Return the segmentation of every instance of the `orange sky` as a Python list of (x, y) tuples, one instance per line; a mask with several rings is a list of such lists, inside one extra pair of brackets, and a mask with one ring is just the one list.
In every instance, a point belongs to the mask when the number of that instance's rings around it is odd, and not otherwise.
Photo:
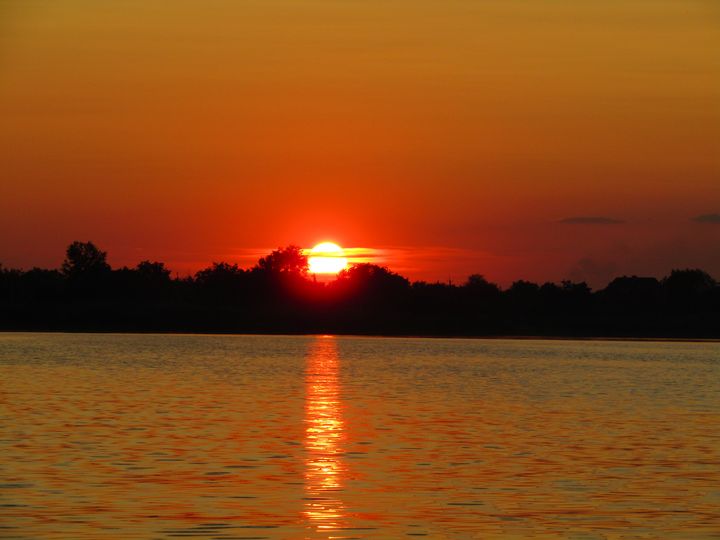
[(701, 266), (720, 278), (720, 13), (717, 1), (415, 0), (74, 1), (17, 0), (0, 3), (0, 261), (6, 266), (58, 266), (68, 242), (91, 239), (108, 252), (112, 265), (133, 265), (143, 258), (160, 259), (184, 274), (221, 259), (249, 264), (267, 250), (294, 242), (306, 248), (325, 239), (350, 247), (377, 249), (378, 260), (413, 278), (460, 281), (473, 271), (504, 284), (520, 278), (537, 280), (586, 279), (597, 286), (622, 273), (664, 275), (673, 267)]

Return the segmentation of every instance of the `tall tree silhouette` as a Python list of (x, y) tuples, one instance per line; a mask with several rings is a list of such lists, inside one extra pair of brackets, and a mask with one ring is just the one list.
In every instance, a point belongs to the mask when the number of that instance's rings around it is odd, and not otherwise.
[(68, 246), (66, 253), (66, 257), (62, 264), (61, 270), (67, 277), (92, 274), (98, 274), (110, 271), (110, 266), (106, 261), (107, 253), (99, 249), (91, 242), (83, 242), (75, 241)]
[(71, 298), (98, 299), (106, 297), (110, 293), (114, 293), (116, 289), (108, 286), (111, 279), (111, 268), (106, 259), (107, 254), (92, 243), (76, 241), (69, 245), (66, 251), (66, 257), (62, 264), (61, 271), (66, 276), (68, 289)]

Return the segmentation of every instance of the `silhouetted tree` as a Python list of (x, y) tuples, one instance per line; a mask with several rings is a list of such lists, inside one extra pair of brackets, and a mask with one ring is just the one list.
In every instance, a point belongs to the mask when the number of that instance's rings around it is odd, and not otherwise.
[(567, 280), (561, 281), (562, 301), (561, 307), (563, 318), (574, 325), (579, 324), (581, 322), (578, 318), (578, 314), (589, 313), (591, 309), (592, 293), (591, 288), (584, 282), (577, 283)]
[(307, 278), (307, 258), (296, 245), (275, 250), (248, 270), (226, 262), (217, 262), (190, 277), (172, 279), (169, 271), (162, 262), (143, 261), (133, 268), (110, 269), (105, 253), (90, 242), (75, 242), (69, 246), (61, 271), (35, 268), (28, 271), (0, 268), (0, 329), (133, 330), (224, 331), (231, 332), (341, 332), (391, 334), (504, 335), (568, 335), (720, 337), (720, 286), (702, 269), (675, 270), (661, 282), (653, 278), (623, 277), (613, 280), (604, 290), (593, 292), (586, 283), (567, 282), (538, 284), (518, 280), (504, 291), (478, 274), (471, 275), (464, 284), (413, 282), (377, 264), (357, 264), (339, 273), (335, 280), (322, 284)]
[(506, 317), (511, 321), (509, 325), (519, 325), (522, 329), (523, 333), (528, 334), (533, 333), (532, 323), (539, 318), (541, 297), (540, 292), (540, 288), (537, 284), (523, 280), (514, 281), (511, 286), (504, 294), (507, 301), (506, 310)]
[(546, 311), (551, 311), (560, 304), (562, 296), (562, 291), (561, 287), (554, 283), (550, 282), (545, 282), (539, 289), (540, 297), (543, 305)]
[(500, 296), (500, 288), (495, 284), (488, 281), (481, 274), (471, 274), (463, 286), (463, 293), (470, 299), (475, 302), (480, 302), (494, 306), (497, 302)]
[(146, 283), (159, 284), (170, 282), (170, 270), (166, 268), (164, 263), (160, 262), (153, 262), (146, 260), (137, 264), (136, 269), (137, 272), (142, 281)]
[(66, 257), (62, 264), (62, 272), (69, 277), (81, 275), (104, 273), (110, 271), (110, 266), (106, 261), (106, 252), (101, 251), (91, 242), (83, 242), (75, 241), (66, 249)]
[(717, 286), (715, 280), (705, 271), (698, 269), (690, 269), (680, 270), (674, 269), (670, 275), (663, 280), (663, 286), (665, 290), (671, 293), (684, 296), (687, 295), (696, 295), (706, 293)]
[(535, 283), (523, 280), (519, 280), (512, 283), (511, 287), (507, 291), (508, 296), (512, 298), (516, 301), (523, 302), (523, 303), (535, 301), (538, 296), (540, 289), (540, 287)]
[(386, 267), (368, 263), (360, 263), (343, 270), (337, 275), (336, 282), (337, 288), (347, 293), (362, 295), (370, 301), (380, 301), (404, 294), (409, 290), (409, 281), (404, 277), (391, 271)]
[(232, 264), (225, 262), (215, 262), (208, 268), (198, 271), (195, 275), (195, 282), (201, 295), (206, 299), (213, 301), (233, 302), (237, 302), (239, 299), (248, 288), (248, 273), (236, 264)]
[(634, 311), (641, 310), (654, 310), (658, 308), (661, 297), (661, 284), (657, 279), (652, 277), (622, 276), (611, 281), (604, 290), (599, 292), (601, 298), (607, 307), (616, 311), (621, 311), (629, 309)]
[(686, 308), (692, 306), (705, 308), (709, 308), (709, 302), (705, 300), (708, 299), (713, 295), (709, 294), (718, 286), (715, 280), (707, 273), (699, 269), (691, 269), (677, 270), (672, 270), (671, 274), (662, 281), (662, 286), (666, 296), (667, 300), (674, 309)]
[(500, 291), (499, 287), (495, 284), (490, 282), (481, 275), (479, 274), (471, 274), (467, 279), (463, 287), (468, 291), (474, 293), (479, 293), (483, 295), (497, 295)]
[(30, 301), (43, 302), (55, 301), (61, 298), (64, 286), (62, 274), (56, 270), (48, 270), (35, 267), (28, 271), (23, 273), (21, 277), (22, 296)]
[(569, 280), (563, 280), (561, 283), (563, 292), (568, 295), (571, 295), (583, 297), (587, 297), (590, 295), (591, 291), (590, 287), (588, 286), (586, 282), (581, 282), (577, 283)]
[(410, 320), (407, 314), (410, 289), (409, 281), (404, 277), (392, 272), (388, 268), (368, 263), (360, 263), (341, 271), (334, 282), (327, 285), (328, 294), (335, 299), (334, 322), (341, 321), (346, 331), (378, 333), (389, 332), (394, 334), (410, 327)]
[(267, 256), (260, 259), (257, 264), (256, 269), (269, 274), (291, 274), (301, 276), (305, 276), (308, 271), (308, 258), (298, 246), (292, 245), (283, 248), (279, 248), (273, 251)]
[(20, 288), (19, 284), (22, 278), (23, 274), (22, 270), (6, 268), (0, 264), (0, 302), (7, 303), (19, 301)]
[(449, 314), (457, 314), (460, 302), (460, 295), (457, 286), (448, 283), (438, 282), (430, 283), (419, 281), (411, 284), (411, 302), (412, 310), (421, 320), (419, 332), (443, 333), (448, 331), (442, 328)]
[(105, 297), (110, 293), (119, 292), (116, 288), (109, 286), (111, 279), (111, 267), (106, 261), (106, 252), (100, 250), (91, 242), (82, 242), (76, 241), (69, 245), (66, 251), (66, 257), (62, 264), (62, 272), (67, 278), (68, 291), (71, 298), (99, 299)]

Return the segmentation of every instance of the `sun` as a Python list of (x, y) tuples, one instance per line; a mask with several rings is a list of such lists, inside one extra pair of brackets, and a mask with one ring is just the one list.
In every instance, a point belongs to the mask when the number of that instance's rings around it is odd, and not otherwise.
[(336, 274), (347, 267), (348, 261), (342, 248), (336, 244), (331, 242), (323, 242), (318, 244), (310, 250), (308, 259), (309, 271), (314, 274)]

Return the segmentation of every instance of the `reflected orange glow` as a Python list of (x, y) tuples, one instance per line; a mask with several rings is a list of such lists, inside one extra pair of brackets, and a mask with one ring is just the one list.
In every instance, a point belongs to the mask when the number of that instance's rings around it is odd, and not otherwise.
[(336, 340), (333, 336), (321, 336), (311, 345), (307, 360), (305, 383), (306, 389), (305, 421), (306, 425), (304, 442), (306, 454), (305, 469), (305, 487), (307, 499), (304, 513), (312, 528), (318, 531), (329, 531), (341, 527), (344, 519), (344, 505), (338, 494), (342, 491), (347, 470), (342, 458), (342, 443), (345, 437), (340, 398), (339, 363)]

